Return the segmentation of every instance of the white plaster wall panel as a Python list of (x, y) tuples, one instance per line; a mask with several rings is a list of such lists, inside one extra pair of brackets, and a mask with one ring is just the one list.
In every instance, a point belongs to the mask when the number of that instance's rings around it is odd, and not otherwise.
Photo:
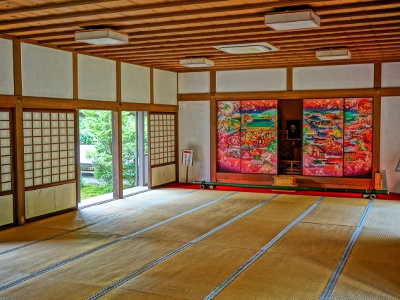
[(275, 69), (261, 69), (249, 70), (227, 71), (220, 71), (216, 73), (217, 88), (217, 92), (235, 92), (258, 91), (285, 91), (287, 87), (286, 68), (277, 68)]
[(152, 178), (152, 185), (153, 187), (160, 186), (160, 185), (175, 181), (176, 179), (176, 173), (175, 164), (171, 164), (169, 165), (168, 165), (157, 167), (151, 169)]
[(121, 63), (121, 98), (122, 102), (141, 103), (150, 103), (150, 69), (146, 67), (133, 65), (134, 64)]
[(353, 65), (327, 66), (293, 68), (293, 90), (316, 90), (339, 89), (371, 88), (373, 87), (374, 75), (374, 64), (355, 64)]
[(381, 82), (382, 87), (400, 87), (400, 62), (395, 62), (391, 63), (383, 63), (382, 66), (382, 84)]
[(381, 169), (386, 170), (388, 190), (394, 193), (400, 193), (400, 172), (394, 172), (395, 168), (400, 158), (400, 142), (398, 130), (398, 118), (400, 111), (400, 96), (398, 97), (382, 97), (381, 118), (380, 146), (381, 148), (380, 152), (381, 156), (380, 159)]
[(13, 223), (14, 219), (13, 218), (13, 195), (7, 195), (5, 196), (1, 196), (0, 199), (0, 226), (9, 224)]
[(54, 187), (55, 193), (56, 212), (57, 211), (58, 211), (70, 208), (76, 207), (76, 183), (69, 183), (71, 184), (67, 184)]
[(173, 72), (166, 71), (155, 69), (153, 71), (154, 99), (154, 104), (174, 105), (178, 104), (177, 103), (177, 74)]
[(72, 53), (64, 51), (29, 44), (21, 43), (21, 62), (22, 84), (22, 94), (26, 96), (61, 98), (73, 99), (73, 72)]
[[(188, 101), (183, 102), (179, 101), (179, 143), (180, 143), (179, 148), (180, 153), (179, 162), (182, 162), (182, 149), (190, 149), (194, 151), (193, 160), (193, 166), (190, 166), (188, 170), (188, 182), (199, 181), (210, 181), (210, 106), (209, 101)], [(186, 172), (186, 167), (179, 163), (179, 182), (185, 182)]]
[(27, 219), (51, 213), (56, 211), (55, 190), (52, 186), (48, 188), (26, 191), (25, 194), (26, 216)]
[(199, 93), (210, 93), (210, 72), (192, 72), (190, 73), (178, 73), (178, 94)]
[(111, 60), (104, 59), (85, 55), (78, 55), (78, 98), (88, 100), (116, 101), (116, 62)]
[(14, 95), (13, 60), (13, 41), (5, 39), (0, 39), (0, 94), (9, 95)]

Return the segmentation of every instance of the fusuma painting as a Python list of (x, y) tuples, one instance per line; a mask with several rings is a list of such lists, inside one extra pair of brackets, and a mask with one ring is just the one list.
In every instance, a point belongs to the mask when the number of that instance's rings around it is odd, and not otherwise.
[(344, 123), (344, 176), (349, 177), (371, 177), (372, 173), (372, 113), (373, 105), (372, 98), (345, 98)]
[(219, 101), (217, 109), (217, 128), (218, 150), (217, 156), (218, 164), (218, 168), (220, 172), (231, 172), (240, 173), (240, 150), (241, 146), (240, 139), (240, 123), (241, 119), (240, 114), (240, 101)]
[(241, 173), (252, 173), (277, 174), (277, 108), (278, 104), (277, 100), (258, 100), (254, 101), (241, 101)]
[(218, 101), (217, 113), (218, 165), (218, 172), (251, 173), (277, 174), (277, 112), (278, 100), (255, 100), (251, 101)]
[(303, 175), (343, 177), (343, 99), (305, 99), (303, 102)]

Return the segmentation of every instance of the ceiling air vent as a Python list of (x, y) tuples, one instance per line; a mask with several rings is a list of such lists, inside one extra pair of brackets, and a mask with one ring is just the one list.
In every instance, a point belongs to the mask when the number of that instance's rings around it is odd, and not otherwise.
[(259, 43), (239, 44), (230, 45), (226, 45), (214, 46), (212, 47), (230, 54), (252, 54), (269, 52), (274, 51), (278, 51), (279, 49), (265, 42), (264, 42)]

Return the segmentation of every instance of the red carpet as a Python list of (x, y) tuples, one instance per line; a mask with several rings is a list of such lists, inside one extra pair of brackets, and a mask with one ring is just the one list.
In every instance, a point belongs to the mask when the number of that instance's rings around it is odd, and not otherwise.
[[(243, 192), (266, 193), (293, 194), (291, 195), (309, 195), (331, 197), (344, 197), (361, 198), (362, 196), (361, 194), (357, 193), (330, 192), (308, 191), (291, 191), (270, 189), (258, 188), (249, 188), (235, 187), (221, 186), (217, 186), (213, 189), (221, 190), (236, 191)], [(177, 188), (200, 189), (200, 185), (192, 184), (174, 183), (170, 183), (164, 187), (171, 188)], [(400, 194), (391, 193), (389, 194), (378, 194), (376, 198), (382, 200), (395, 200), (400, 201)]]

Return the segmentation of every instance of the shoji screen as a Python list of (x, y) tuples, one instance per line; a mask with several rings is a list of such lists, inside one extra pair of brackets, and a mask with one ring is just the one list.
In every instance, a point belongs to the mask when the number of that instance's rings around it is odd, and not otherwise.
[(12, 162), (12, 149), (11, 118), (11, 114), (10, 110), (6, 110), (0, 109), (0, 178), (0, 226), (9, 224), (13, 223), (14, 217), (13, 193)]
[(23, 116), (24, 150), (24, 168), (26, 195), (25, 199), (26, 203), (26, 217), (29, 218), (76, 206), (76, 184), (75, 161), (75, 120), (76, 116), (74, 111), (24, 111)]
[(151, 186), (158, 186), (176, 180), (176, 123), (177, 119), (175, 113), (150, 113), (149, 116), (149, 158), (151, 174)]

